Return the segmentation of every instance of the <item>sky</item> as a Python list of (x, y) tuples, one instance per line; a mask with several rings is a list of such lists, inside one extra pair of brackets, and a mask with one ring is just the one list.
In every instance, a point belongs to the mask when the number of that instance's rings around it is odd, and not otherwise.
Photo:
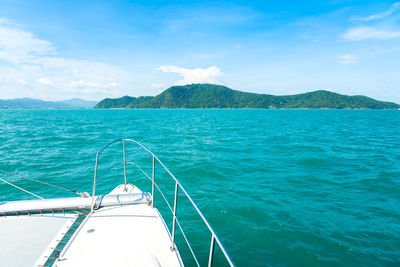
[(303, 1), (107, 1), (74, 1), (0, 0), (0, 99), (27, 97), (48, 100), (62, 100), (76, 97), (89, 100), (100, 100), (106, 97), (156, 95), (171, 86), (195, 83), (217, 83), (242, 91), (279, 95), (302, 93), (321, 89), (349, 95), (365, 95), (376, 99), (400, 103), (400, 2), (359, 0)]

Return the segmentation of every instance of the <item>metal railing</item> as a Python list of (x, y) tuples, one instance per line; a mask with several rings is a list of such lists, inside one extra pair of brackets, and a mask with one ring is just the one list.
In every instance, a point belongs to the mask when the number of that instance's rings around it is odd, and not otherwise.
[[(199, 262), (188, 239), (185, 234), (177, 217), (177, 213), (178, 195), (179, 189), (182, 191), (191, 204), (195, 209), (201, 218), (211, 234), (210, 247), (208, 261), (208, 266), (212, 266), (214, 257), (215, 242), (217, 243), (223, 254), (227, 262), (231, 266), (235, 266), (222, 243), (209, 223), (203, 214), (190, 196), (178, 180), (156, 155), (137, 141), (130, 139), (119, 139), (111, 142), (102, 148), (96, 155), (96, 159), (94, 175), (92, 198), (92, 213), (94, 209), (96, 188), (96, 183), (99, 159), (100, 154), (107, 148), (113, 144), (121, 141), (123, 145), (123, 156), (124, 178), (125, 184), (127, 183), (126, 164), (130, 164), (135, 166), (150, 180), (152, 185), (151, 202), (151, 206), (154, 207), (154, 199), (155, 187), (163, 198), (167, 205), (173, 216), (172, 221), (172, 232), (166, 227), (171, 238), (171, 251), (176, 250), (175, 237), (176, 226), (178, 226), (197, 266), (200, 266)], [(131, 142), (137, 145), (146, 152), (152, 156), (152, 174), (151, 178), (137, 163), (126, 161), (125, 142)], [(174, 204), (173, 209), (155, 180), (155, 170), (156, 162), (158, 162), (161, 166), (169, 175), (175, 183)]]

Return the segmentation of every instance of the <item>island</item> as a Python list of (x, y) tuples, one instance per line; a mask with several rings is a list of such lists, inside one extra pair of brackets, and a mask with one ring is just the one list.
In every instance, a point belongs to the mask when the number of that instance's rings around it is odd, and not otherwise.
[(379, 101), (368, 97), (359, 95), (353, 96), (349, 96), (323, 90), (300, 94), (279, 96), (264, 94), (250, 93), (231, 89), (225, 86), (212, 84), (191, 84), (182, 86), (173, 86), (156, 96), (148, 96), (134, 97), (126, 96), (114, 99), (106, 98), (98, 103), (95, 108), (100, 109), (123, 108), (129, 109), (152, 108), (163, 108), (167, 109), (188, 108), (234, 108), (239, 109), (243, 108), (252, 109), (399, 109), (400, 105), (395, 103)]

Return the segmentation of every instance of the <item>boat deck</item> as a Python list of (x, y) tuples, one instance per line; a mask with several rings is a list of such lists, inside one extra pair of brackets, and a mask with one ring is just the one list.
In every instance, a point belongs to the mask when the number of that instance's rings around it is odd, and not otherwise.
[[(104, 207), (94, 211), (81, 225), (64, 249), (55, 265), (60, 267), (73, 266), (182, 266), (180, 256), (177, 250), (170, 250), (172, 242), (168, 232), (167, 226), (156, 208), (152, 208), (148, 203), (142, 203), (129, 205)], [(129, 184), (117, 186), (109, 195), (118, 195), (142, 193), (138, 188)]]
[[(142, 191), (130, 184), (119, 186), (103, 198), (114, 202), (111, 206), (102, 206), (91, 213), (70, 213), (58, 212), (47, 214), (34, 214), (14, 216), (3, 216), (0, 221), (0, 246), (1, 266), (57, 266), (61, 267), (72, 266), (76, 267), (85, 266), (183, 266), (178, 250), (171, 250), (172, 241), (167, 227), (157, 208), (151, 206), (149, 201), (137, 196), (143, 196)], [(131, 196), (131, 204), (117, 204)], [(14, 203), (2, 203), (3, 207)], [(85, 204), (87, 199), (82, 199)]]
[(170, 251), (171, 241), (165, 225), (157, 210), (145, 204), (134, 205), (122, 206), (102, 208), (91, 215), (82, 225), (75, 237), (72, 237), (70, 246), (65, 247), (65, 253), (61, 254), (55, 266), (65, 267), (66, 266), (181, 266), (179, 255), (177, 251)]

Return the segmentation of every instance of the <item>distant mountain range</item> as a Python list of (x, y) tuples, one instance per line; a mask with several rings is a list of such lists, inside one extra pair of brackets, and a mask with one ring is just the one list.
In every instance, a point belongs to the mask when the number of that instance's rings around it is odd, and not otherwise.
[(98, 102), (99, 101), (91, 101), (85, 100), (78, 98), (75, 98), (71, 99), (62, 101), (58, 101), (58, 103), (62, 103), (76, 108), (94, 108)]
[(182, 86), (174, 86), (169, 88), (157, 96), (134, 97), (126, 96), (114, 99), (107, 98), (99, 102), (95, 107), (98, 109), (121, 108), (288, 108), (321, 109), (325, 108), (330, 109), (399, 109), (400, 105), (395, 103), (378, 101), (365, 96), (348, 96), (322, 90), (306, 93), (293, 95), (279, 96), (251, 93), (234, 90), (224, 86), (211, 84), (193, 84)]
[(0, 109), (79, 109), (94, 108), (98, 101), (89, 101), (81, 99), (76, 98), (68, 100), (62, 101), (45, 101), (37, 99), (27, 98), (16, 98), (18, 99), (14, 99), (0, 100)]
[(134, 97), (126, 96), (114, 99), (107, 98), (97, 103), (97, 101), (89, 101), (77, 98), (61, 101), (45, 101), (37, 99), (25, 98), (2, 100), (0, 98), (0, 109), (78, 109), (95, 108), (99, 109), (122, 108), (228, 108), (273, 108), (328, 109), (399, 109), (400, 105), (395, 103), (378, 101), (365, 96), (348, 96), (322, 90), (306, 93), (293, 95), (277, 96), (265, 94), (260, 94), (237, 91), (224, 86), (211, 84), (192, 84), (183, 86), (173, 86), (156, 96), (148, 96)]

